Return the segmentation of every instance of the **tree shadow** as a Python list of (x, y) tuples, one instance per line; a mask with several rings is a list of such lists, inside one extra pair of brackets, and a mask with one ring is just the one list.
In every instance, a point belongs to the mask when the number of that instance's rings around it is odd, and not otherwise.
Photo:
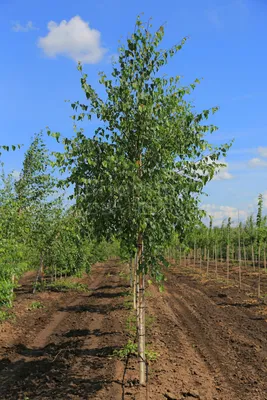
[(81, 330), (82, 329), (77, 329), (75, 330), (71, 330), (64, 334), (63, 336), (66, 337), (78, 337), (95, 336), (100, 337), (98, 336), (115, 335), (122, 334), (119, 332), (101, 332), (101, 330), (99, 329), (92, 330), (92, 331), (87, 329)]
[(260, 305), (257, 303), (234, 303), (220, 302), (222, 303), (217, 303), (218, 306), (228, 306), (232, 307), (249, 308), (247, 309), (257, 307)]
[(108, 293), (102, 292), (95, 292), (91, 294), (90, 297), (101, 298), (110, 298), (123, 297), (125, 296), (127, 292)]
[(67, 399), (73, 396), (80, 398), (93, 399), (100, 390), (115, 382), (112, 371), (113, 371), (112, 365), (114, 361), (111, 357), (118, 346), (107, 346), (98, 348), (86, 349), (80, 348), (82, 340), (73, 340), (58, 344), (52, 343), (42, 348), (31, 349), (21, 344), (16, 346), (16, 352), (22, 356), (19, 360), (11, 361), (5, 358), (0, 361), (0, 383), (1, 393), (0, 398), (5, 400), (24, 399), (25, 393), (29, 398), (40, 399)]
[(68, 312), (73, 312), (80, 313), (85, 312), (102, 314), (105, 315), (113, 311), (120, 310), (124, 308), (123, 304), (120, 304), (113, 306), (109, 304), (98, 305), (100, 304), (95, 305), (81, 304), (83, 305), (68, 306), (59, 308), (59, 311)]
[(125, 288), (125, 289), (130, 287), (130, 285), (128, 284), (122, 285), (124, 284), (119, 284), (121, 285), (114, 285), (116, 286), (110, 285), (105, 285), (101, 286), (94, 290), (97, 291), (107, 289), (114, 289), (121, 288)]

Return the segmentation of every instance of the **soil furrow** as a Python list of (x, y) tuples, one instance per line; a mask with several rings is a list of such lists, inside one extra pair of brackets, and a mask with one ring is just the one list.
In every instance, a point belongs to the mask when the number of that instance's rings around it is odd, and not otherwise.
[[(90, 290), (89, 294), (76, 294), (76, 300), (69, 302), (66, 297), (65, 305), (61, 303), (59, 307), (55, 307), (54, 311), (47, 324), (32, 341), (22, 342), (10, 347), (5, 357), (0, 361), (2, 368), (0, 375), (0, 399), (44, 399), (107, 399), (111, 394), (114, 399), (121, 399), (121, 386), (115, 381), (120, 379), (123, 367), (112, 355), (114, 350), (124, 341), (122, 329), (123, 319), (123, 298), (121, 294), (125, 285), (120, 279), (116, 277), (117, 268), (113, 263), (95, 268), (95, 279), (92, 284), (89, 284)], [(112, 270), (116, 275), (108, 280), (112, 285), (107, 289), (107, 274)]]

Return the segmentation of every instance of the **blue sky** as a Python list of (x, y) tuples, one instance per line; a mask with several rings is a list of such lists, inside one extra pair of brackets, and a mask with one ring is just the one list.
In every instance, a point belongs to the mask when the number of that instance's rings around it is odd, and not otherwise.
[[(48, 126), (53, 130), (61, 131), (65, 135), (70, 135), (72, 129), (70, 105), (63, 101), (83, 99), (75, 62), (81, 58), (90, 83), (98, 88), (98, 71), (103, 70), (108, 73), (111, 69), (110, 58), (117, 52), (118, 40), (132, 32), (137, 14), (144, 12), (143, 20), (152, 17), (154, 28), (166, 22), (164, 45), (169, 46), (180, 41), (185, 36), (191, 37), (183, 49), (172, 61), (167, 71), (170, 75), (183, 75), (185, 84), (197, 78), (204, 78), (193, 95), (197, 109), (219, 105), (220, 110), (214, 121), (220, 128), (212, 140), (217, 144), (236, 138), (226, 160), (228, 167), (219, 173), (216, 180), (208, 184), (206, 192), (210, 195), (204, 201), (207, 211), (215, 216), (215, 221), (219, 222), (228, 215), (237, 218), (238, 209), (241, 219), (255, 210), (255, 199), (260, 192), (264, 194), (264, 203), (267, 211), (267, 118), (265, 94), (267, 90), (267, 54), (265, 50), (267, 35), (267, 0), (186, 0), (144, 1), (109, 0), (89, 1), (84, 0), (68, 1), (0, 0), (0, 48), (1, 52), (0, 75), (0, 107), (1, 119), (0, 144), (24, 143), (26, 149), (33, 134)], [(23, 158), (23, 150), (4, 157), (7, 170), (20, 170)], [(88, 126), (88, 136), (96, 126)], [(54, 143), (48, 140), (49, 146), (55, 147)]]

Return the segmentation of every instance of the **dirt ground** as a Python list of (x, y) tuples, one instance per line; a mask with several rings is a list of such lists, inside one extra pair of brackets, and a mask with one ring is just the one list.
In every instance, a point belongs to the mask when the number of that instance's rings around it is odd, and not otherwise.
[[(237, 287), (203, 279), (186, 269), (172, 268), (168, 273), (164, 292), (160, 293), (155, 286), (148, 286), (146, 299), (147, 313), (148, 348), (157, 353), (157, 360), (149, 362), (147, 388), (139, 389), (138, 384), (138, 362), (133, 357), (127, 364), (113, 356), (114, 350), (121, 348), (130, 339), (129, 320), (131, 312), (127, 306), (129, 288), (124, 276), (120, 275), (121, 267), (119, 261), (114, 260), (107, 263), (94, 266), (90, 277), (81, 281), (88, 284), (89, 292), (81, 293), (74, 292), (62, 293), (48, 292), (31, 294), (30, 289), (34, 276), (29, 272), (23, 279), (14, 308), (15, 318), (0, 325), (0, 400), (64, 399), (158, 400), (162, 399), (179, 400), (185, 399), (218, 400), (267, 400), (267, 306), (247, 290), (239, 291)], [(41, 301), (45, 308), (28, 310), (32, 301)]]

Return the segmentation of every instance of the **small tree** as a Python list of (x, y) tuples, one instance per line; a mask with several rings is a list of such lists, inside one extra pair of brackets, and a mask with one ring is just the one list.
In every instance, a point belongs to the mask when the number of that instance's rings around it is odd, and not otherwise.
[(19, 214), (23, 216), (27, 224), (28, 232), (26, 239), (33, 250), (32, 255), (32, 260), (34, 264), (39, 263), (41, 274), (43, 273), (44, 263), (44, 258), (48, 247), (51, 242), (51, 235), (53, 232), (53, 222), (56, 218), (62, 206), (58, 204), (58, 199), (52, 198), (55, 193), (55, 187), (56, 183), (51, 166), (49, 153), (44, 142), (42, 132), (35, 135), (29, 148), (26, 152), (23, 163), (23, 167), (19, 178), (15, 185), (16, 193), (16, 199), (19, 209)]
[[(163, 25), (154, 33), (148, 28), (144, 27), (138, 17), (134, 33), (120, 49), (118, 63), (114, 65), (111, 80), (104, 73), (100, 73), (100, 82), (104, 87), (106, 94), (102, 100), (87, 81), (87, 74), (82, 74), (81, 83), (89, 105), (77, 102), (72, 104), (73, 109), (79, 112), (72, 118), (81, 122), (85, 117), (90, 120), (94, 114), (99, 119), (99, 125), (93, 138), (87, 138), (81, 129), (76, 128), (76, 136), (72, 139), (63, 139), (66, 150), (64, 154), (57, 153), (57, 158), (64, 171), (69, 170), (68, 184), (74, 184), (77, 206), (81, 208), (99, 238), (115, 236), (128, 248), (130, 254), (136, 251), (137, 269), (139, 280), (138, 332), (140, 375), (140, 384), (145, 384), (145, 343), (144, 278), (148, 273), (158, 281), (163, 279), (162, 266), (166, 264), (163, 254), (174, 233), (178, 231), (181, 238), (185, 233), (187, 227), (192, 226), (203, 214), (199, 209), (199, 198), (205, 185), (213, 176), (214, 172), (218, 167), (217, 161), (221, 155), (225, 155), (229, 146), (214, 147), (205, 140), (205, 134), (216, 130), (215, 126), (203, 123), (217, 108), (195, 114), (192, 104), (185, 99), (199, 82), (198, 80), (186, 87), (180, 86), (180, 76), (167, 78), (161, 74), (161, 70), (176, 53), (181, 50), (186, 40), (168, 50), (160, 50), (159, 45), (164, 35)], [(48, 133), (58, 138), (59, 133)], [(82, 71), (81, 64), (77, 68)]]
[(0, 173), (0, 305), (11, 305), (13, 297), (13, 290), (15, 286), (15, 276), (19, 277), (25, 269), (27, 265), (25, 261), (28, 250), (24, 239), (22, 233), (25, 227), (25, 220), (18, 212), (18, 205), (16, 201), (15, 184), (14, 178), (12, 174), (5, 175), (4, 170)]
[(18, 181), (17, 181), (15, 186), (18, 200), (20, 204), (20, 208), (23, 209), (29, 208), (47, 200), (48, 196), (54, 193), (55, 189), (55, 183), (50, 166), (50, 160), (48, 151), (44, 142), (42, 132), (35, 135), (29, 149), (26, 151), (23, 163), (23, 168)]
[(262, 216), (263, 206), (263, 195), (259, 193), (258, 200), (258, 209), (256, 221), (257, 233), (257, 241), (258, 261), (258, 295), (260, 298), (261, 292), (261, 247), (263, 240), (264, 235), (263, 220)]

